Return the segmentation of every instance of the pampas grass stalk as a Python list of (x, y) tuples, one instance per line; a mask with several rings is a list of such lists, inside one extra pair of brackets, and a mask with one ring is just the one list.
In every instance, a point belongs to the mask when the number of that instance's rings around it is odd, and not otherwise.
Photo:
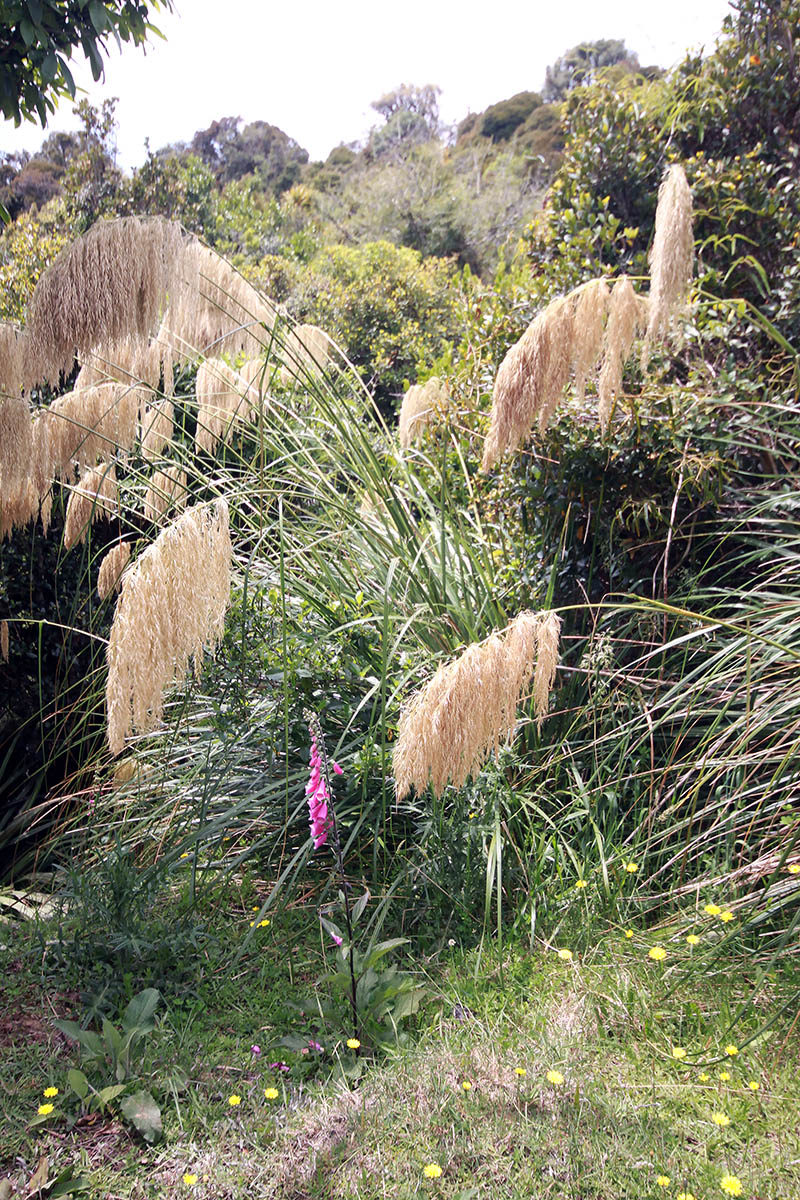
[(449, 783), (458, 788), (479, 772), (485, 760), (513, 735), (519, 701), (533, 678), (536, 713), (540, 723), (546, 713), (557, 662), (560, 620), (555, 613), (536, 614), (526, 611), (518, 615), (504, 630), (468, 647), (456, 660), (440, 666), (430, 681), (414, 695), (400, 717), (397, 741), (392, 759), (397, 799), (402, 800), (413, 789), (421, 795), (429, 785), (436, 796), (440, 796)]
[(615, 282), (610, 297), (603, 349), (603, 357), (598, 379), (598, 414), (602, 432), (607, 430), (614, 402), (621, 389), (624, 366), (630, 357), (636, 336), (644, 332), (648, 318), (648, 300), (636, 294), (627, 276), (622, 276)]
[(174, 429), (174, 407), (170, 399), (162, 398), (146, 408), (141, 418), (140, 437), (142, 457), (149, 462), (160, 456), (165, 447), (172, 440)]
[(692, 197), (683, 167), (673, 163), (667, 170), (660, 186), (655, 221), (655, 232), (649, 258), (651, 277), (649, 318), (642, 353), (642, 365), (646, 366), (651, 346), (666, 336), (676, 317), (686, 308), (692, 273), (694, 250), (692, 227)]
[(91, 469), (82, 476), (78, 485), (71, 489), (66, 511), (63, 538), (64, 548), (69, 549), (78, 542), (84, 542), (90, 524), (105, 517), (114, 515), (118, 499), (117, 479), (113, 464), (105, 464)]
[(164, 469), (156, 471), (153, 475), (145, 495), (143, 513), (146, 520), (155, 523), (172, 507), (182, 507), (186, 504), (187, 486), (187, 473), (177, 464), (172, 464)]
[(105, 599), (116, 587), (117, 591), (121, 587), (122, 575), (130, 559), (131, 545), (130, 541), (120, 541), (105, 554), (100, 565), (97, 580), (97, 591), (100, 598)]
[(438, 377), (434, 376), (422, 385), (412, 385), (405, 394), (399, 415), (398, 436), (401, 445), (406, 448), (421, 437), (425, 429), (447, 412), (450, 400), (447, 384)]
[(107, 687), (108, 741), (112, 755), (119, 755), (132, 731), (148, 732), (160, 724), (165, 693), (172, 685), (184, 681), (192, 660), (197, 669), (205, 647), (214, 647), (221, 636), (230, 592), (232, 551), (226, 500), (218, 500), (212, 504), (194, 506), (166, 528), (125, 574), (109, 638)]

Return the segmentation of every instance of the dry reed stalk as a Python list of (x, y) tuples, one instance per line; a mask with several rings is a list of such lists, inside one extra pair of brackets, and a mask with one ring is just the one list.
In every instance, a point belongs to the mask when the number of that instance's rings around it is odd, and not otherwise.
[(470, 645), (456, 660), (440, 666), (430, 681), (413, 696), (400, 716), (393, 766), (397, 798), (401, 799), (413, 789), (421, 795), (429, 785), (438, 797), (449, 783), (459, 787), (476, 774), (492, 752), (513, 735), (518, 704), (533, 675), (537, 717), (540, 722), (546, 712), (549, 689), (553, 682), (557, 660), (559, 619), (555, 614), (522, 612), (502, 632), (496, 632), (482, 642)]
[(155, 328), (167, 295), (174, 287), (176, 266), (182, 262), (184, 238), (180, 225), (160, 218), (127, 217), (95, 223), (82, 237), (64, 249), (39, 279), (28, 307), (27, 324), (40, 379), (56, 383), (61, 373), (70, 370), (76, 353), (90, 354), (96, 346), (120, 343), (134, 337), (145, 343)]
[(166, 445), (172, 440), (174, 429), (174, 407), (171, 401), (167, 399), (160, 399), (145, 409), (140, 421), (140, 432), (141, 454), (145, 460), (150, 461), (160, 456)]
[(84, 542), (90, 524), (115, 514), (118, 500), (118, 492), (116, 474), (113, 464), (103, 464), (88, 471), (81, 477), (79, 484), (71, 489), (66, 509), (63, 539), (64, 549), (69, 549), (78, 542)]
[(112, 625), (108, 649), (109, 672), (106, 691), (109, 747), (114, 757), (123, 750), (126, 738), (135, 730), (146, 732), (156, 727), (162, 718), (164, 695), (171, 685), (184, 681), (192, 659), (197, 670), (205, 647), (214, 647), (223, 633), (225, 611), (229, 600), (232, 550), (230, 541), (227, 503), (220, 499), (212, 504), (193, 507), (168, 526), (125, 574)]
[(122, 575), (130, 559), (131, 543), (127, 541), (121, 541), (107, 551), (103, 558), (99, 568), (97, 580), (97, 591), (100, 598), (105, 599), (116, 587), (118, 591), (121, 587)]
[(636, 336), (644, 332), (647, 322), (648, 300), (636, 294), (627, 276), (622, 275), (615, 283), (610, 295), (609, 310), (603, 349), (603, 356), (598, 378), (598, 415), (603, 433), (607, 429), (615, 399), (621, 390), (624, 366), (630, 357)]
[(176, 463), (161, 471), (156, 471), (153, 475), (145, 496), (143, 513), (145, 520), (155, 523), (172, 507), (183, 507), (186, 501), (187, 489), (187, 474)]
[(655, 220), (655, 232), (649, 258), (651, 274), (649, 318), (642, 353), (642, 366), (646, 366), (651, 346), (656, 342), (665, 338), (676, 317), (686, 308), (692, 275), (694, 248), (692, 225), (692, 196), (683, 168), (678, 164), (671, 164), (660, 185)]
[(196, 452), (213, 452), (220, 440), (229, 441), (235, 421), (247, 419), (251, 405), (246, 399), (248, 384), (223, 359), (211, 358), (203, 361), (197, 370), (196, 391), (198, 410), (195, 443)]
[(425, 384), (411, 386), (405, 394), (400, 411), (398, 425), (398, 436), (401, 446), (408, 448), (412, 442), (421, 438), (425, 429), (445, 415), (449, 408), (450, 399), (447, 384), (438, 377), (433, 375)]
[(7, 663), (9, 656), (9, 622), (4, 618), (0, 623), (0, 659)]
[(184, 246), (176, 282), (170, 297), (169, 306), (158, 334), (158, 340), (166, 345), (177, 361), (191, 361), (202, 355), (218, 355), (225, 351), (234, 356), (242, 352), (253, 358), (263, 351), (266, 338), (265, 329), (271, 329), (275, 316), (275, 306), (264, 297), (228, 263), (213, 251), (193, 239)]
[(297, 326), (289, 332), (281, 349), (281, 355), (284, 365), (281, 371), (281, 377), (284, 382), (302, 381), (309, 376), (315, 377), (322, 373), (330, 357), (330, 339), (323, 330), (311, 323)]

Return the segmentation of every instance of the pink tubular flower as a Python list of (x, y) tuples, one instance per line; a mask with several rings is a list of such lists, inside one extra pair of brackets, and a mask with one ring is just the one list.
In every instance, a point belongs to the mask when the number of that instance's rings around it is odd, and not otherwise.
[(309, 779), (305, 789), (309, 805), (310, 830), (315, 850), (325, 844), (330, 822), (328, 810), (329, 795), (326, 782), (322, 774), (322, 759), (315, 737), (312, 732)]
[(332, 765), (333, 765), (333, 769), (335, 774), (339, 775), (343, 774), (343, 770), (338, 763), (334, 761)]
[(261, 1053), (261, 1049), (259, 1045), (253, 1044), (251, 1047), (251, 1052), (254, 1056), (258, 1057)]
[(332, 939), (337, 946), (337, 947), (341, 947), (343, 943), (342, 937), (332, 932), (331, 934)]

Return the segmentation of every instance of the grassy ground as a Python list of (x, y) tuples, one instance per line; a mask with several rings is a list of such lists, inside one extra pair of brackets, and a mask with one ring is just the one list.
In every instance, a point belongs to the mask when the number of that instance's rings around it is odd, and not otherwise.
[[(751, 983), (745, 960), (723, 959), (716, 968), (674, 985), (690, 922), (653, 936), (610, 929), (589, 950), (559, 957), (554, 946), (512, 944), (502, 954), (451, 947), (446, 956), (415, 964), (429, 991), (408, 1044), (380, 1062), (367, 1062), (345, 1046), (346, 1033), (326, 1031), (292, 1006), (321, 973), (323, 949), (314, 912), (301, 908), (273, 918), (235, 969), (231, 959), (259, 896), (250, 884), (227, 906), (207, 914), (215, 952), (197, 956), (202, 968), (161, 1005), (161, 1020), (137, 1066), (137, 1077), (157, 1095), (163, 1109), (165, 1140), (150, 1148), (113, 1111), (86, 1114), (70, 1126), (65, 1116), (66, 1070), (79, 1062), (75, 1047), (52, 1025), (56, 1016), (81, 1016), (78, 994), (48, 983), (37, 980), (42, 945), (26, 924), (2, 931), (5, 996), (0, 1032), (0, 1170), (23, 1196), (44, 1155), (50, 1180), (69, 1165), (84, 1194), (106, 1198), (164, 1198), (325, 1197), (570, 1198), (588, 1200), (690, 1195), (699, 1199), (739, 1194), (758, 1200), (795, 1200), (800, 1193), (800, 1036), (791, 1012), (765, 1030), (764, 1012), (775, 1013), (797, 988), (796, 968), (786, 964), (765, 981), (756, 1004), (734, 1025), (740, 999)], [(325, 1051), (290, 1054), (277, 1044), (289, 1030), (325, 1044)], [(46, 1087), (59, 1087), (52, 1114), (40, 1125), (32, 1125)], [(317, 1069), (321, 1062), (364, 1072), (358, 1082)], [(670, 948), (664, 962), (647, 957), (656, 941)], [(288, 1073), (273, 1064), (284, 1058), (292, 1064)]]

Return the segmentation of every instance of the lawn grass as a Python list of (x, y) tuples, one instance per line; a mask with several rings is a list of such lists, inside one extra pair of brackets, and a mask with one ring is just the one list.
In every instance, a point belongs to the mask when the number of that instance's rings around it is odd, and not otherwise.
[[(112, 1113), (85, 1118), (69, 1129), (63, 1119), (31, 1127), (44, 1087), (64, 1087), (67, 1068), (77, 1062), (76, 1050), (51, 1024), (55, 1016), (79, 1015), (77, 995), (36, 980), (32, 931), (23, 925), (3, 932), (5, 1001), (0, 1054), (1, 1170), (21, 1194), (44, 1154), (51, 1177), (69, 1164), (92, 1196), (155, 1200), (184, 1195), (213, 1200), (263, 1196), (284, 1198), (473, 1197), (566, 1197), (589, 1200), (666, 1196), (723, 1197), (722, 1177), (733, 1175), (751, 1200), (794, 1200), (800, 1193), (800, 1039), (790, 1011), (767, 1029), (763, 1019), (797, 991), (797, 967), (789, 961), (771, 973), (746, 1013), (733, 1025), (751, 968), (734, 947), (709, 970), (680, 981), (674, 969), (686, 923), (653, 935), (610, 929), (590, 947), (559, 959), (554, 945), (510, 943), (499, 957), (495, 947), (452, 948), (415, 966), (429, 990), (408, 1044), (377, 1063), (363, 1060), (360, 1080), (315, 1069), (319, 1061), (352, 1069), (358, 1059), (343, 1038), (309, 1023), (310, 1040), (326, 1039), (324, 1061), (313, 1050), (292, 1057), (277, 1045), (282, 1034), (304, 1027), (292, 1004), (323, 971), (323, 946), (312, 905), (276, 913), (235, 968), (231, 964), (259, 895), (251, 882), (212, 915), (216, 949), (183, 995), (167, 996), (138, 1072), (163, 1105), (165, 1140), (148, 1148)], [(671, 948), (667, 962), (647, 958), (655, 940)], [(284, 1055), (293, 1065), (289, 1073), (269, 1065)], [(423, 1173), (432, 1164), (442, 1169), (435, 1179)], [(279, 1096), (268, 1100), (263, 1090), (274, 1085)], [(727, 1126), (713, 1123), (715, 1112), (729, 1119)]]

